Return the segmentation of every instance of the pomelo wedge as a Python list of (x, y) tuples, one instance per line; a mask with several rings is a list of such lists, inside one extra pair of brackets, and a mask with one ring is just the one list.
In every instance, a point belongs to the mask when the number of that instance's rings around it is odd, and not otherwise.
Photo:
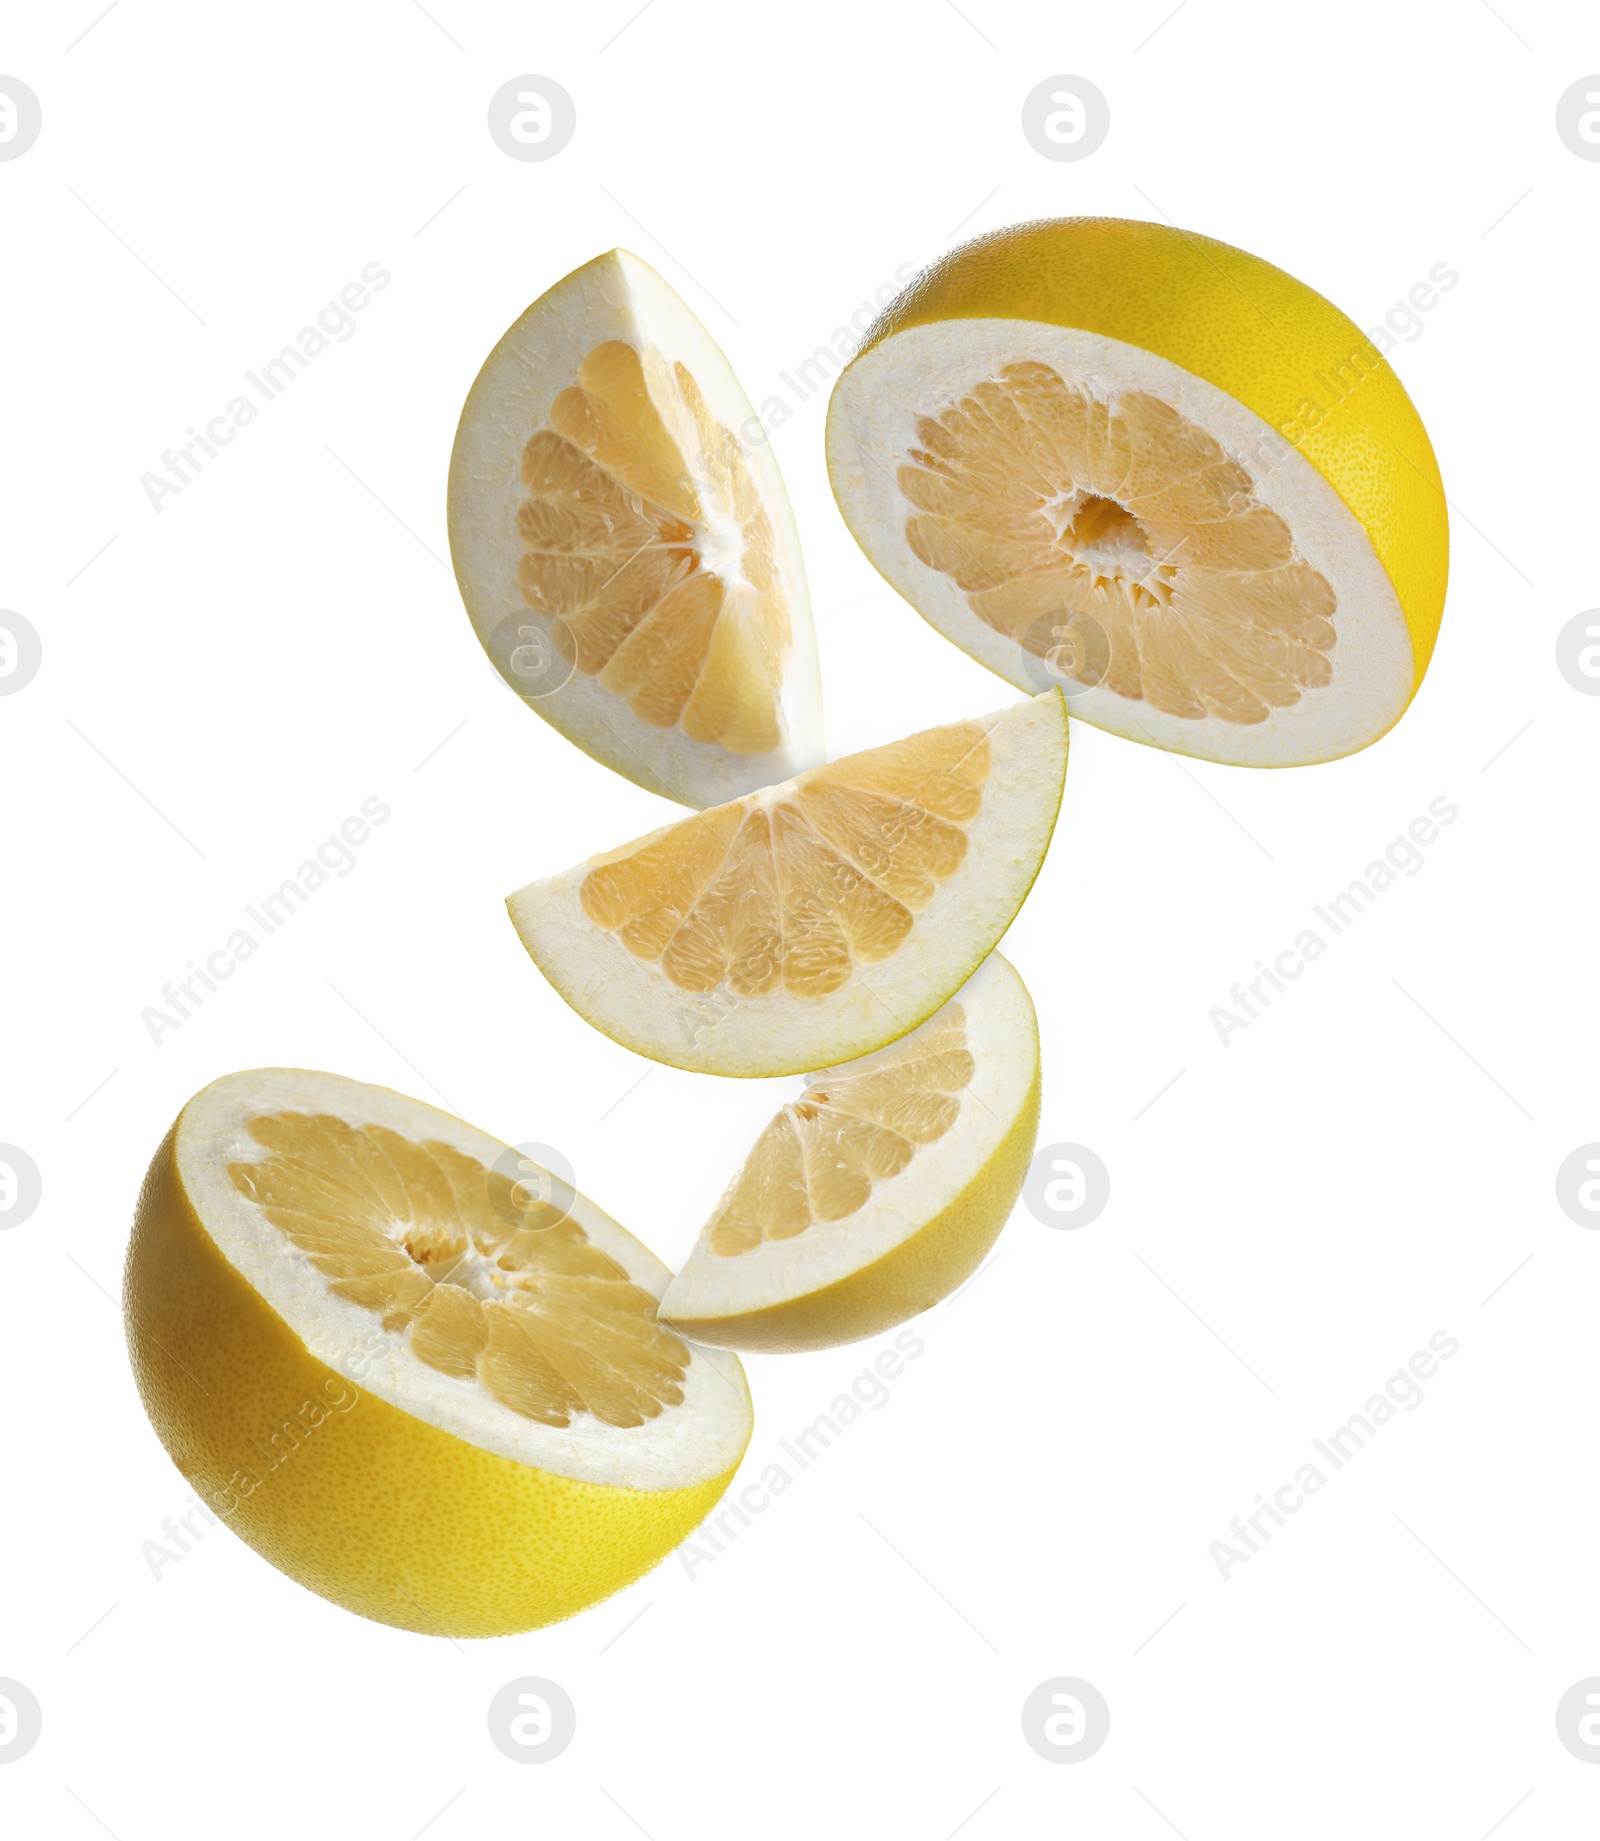
[(125, 1320), (136, 1381), (157, 1435), (207, 1507), (284, 1573), (337, 1604), (387, 1624), (450, 1637), (504, 1635), (564, 1618), (631, 1583), (701, 1521), (729, 1483), (752, 1430), (749, 1397), (736, 1359), (692, 1347), (655, 1318), (669, 1270), (600, 1209), (476, 1128), (419, 1101), (331, 1074), (269, 1068), (226, 1076), (190, 1100), (154, 1157), (140, 1196), (125, 1274)]
[(1204, 758), (1256, 767), (1332, 760), (1370, 744), (1396, 723), (1420, 685), (1438, 633), (1447, 577), (1447, 509), (1433, 452), (1415, 407), (1370, 337), (1324, 298), (1272, 265), (1224, 243), (1165, 226), (1100, 217), (1029, 223), (976, 239), (938, 261), (888, 306), (834, 386), (827, 429), (829, 473), (842, 514), (872, 563), (935, 628), (1018, 687), (1060, 681), (1074, 716), (1138, 741)]
[(916, 1028), (972, 974), (1009, 926), (1038, 872), (1057, 816), (1068, 752), (1063, 698), (1053, 690), (990, 716), (935, 728), (856, 754), (670, 826), (515, 893), (506, 903), (520, 938), (556, 991), (593, 1026), (637, 1052), (685, 1069), (743, 1077), (803, 1072), (868, 1053)]
[(755, 415), (718, 346), (670, 286), (640, 259), (616, 249), (570, 274), (531, 305), (491, 351), (466, 399), (452, 454), (448, 494), (450, 543), (459, 587), (476, 632), (498, 671), (527, 704), (594, 757), (645, 787), (691, 806), (711, 805), (822, 761), (819, 672), (800, 551), (782, 482), (768, 445), (747, 446), (738, 431)]
[(808, 1350), (853, 1341), (894, 1327), (948, 1295), (977, 1269), (1015, 1206), (1034, 1149), (1040, 1105), (1040, 1044), (1033, 1007), (1021, 978), (995, 953), (932, 1018), (888, 1048), (809, 1077), (803, 1095), (783, 1107), (761, 1135), (661, 1302), (662, 1320), (698, 1342), (752, 1350)]

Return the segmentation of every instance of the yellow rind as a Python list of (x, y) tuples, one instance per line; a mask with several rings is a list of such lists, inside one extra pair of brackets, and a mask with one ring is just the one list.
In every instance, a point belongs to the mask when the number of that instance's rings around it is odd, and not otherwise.
[(947, 1297), (976, 1270), (1012, 1214), (1033, 1154), (1040, 1112), (1041, 1082), (1035, 1037), (1035, 1071), (1027, 1096), (1007, 1133), (978, 1172), (944, 1209), (880, 1259), (840, 1280), (799, 1297), (755, 1311), (710, 1318), (661, 1318), (680, 1334), (702, 1343), (747, 1351), (800, 1353), (857, 1341), (895, 1327)]
[[(176, 1123), (152, 1160), (139, 1198), (125, 1272), (124, 1305), (129, 1352), (143, 1403), (161, 1442), (203, 1502), (274, 1566), (322, 1597), (376, 1621), (432, 1635), (492, 1638), (566, 1618), (630, 1584), (667, 1554), (714, 1506), (738, 1467), (688, 1489), (640, 1491), (573, 1480), (511, 1461), (415, 1418), (323, 1364), (231, 1264), (207, 1231), (185, 1187), (178, 1164)], [(246, 1495), (241, 1474), (258, 1480)]]
[[(1363, 527), (1397, 594), (1410, 635), (1414, 658), (1413, 697), (1431, 658), (1441, 621), (1448, 573), (1447, 507), (1436, 459), (1422, 421), (1398, 377), (1357, 324), (1314, 290), (1272, 264), (1218, 240), (1164, 225), (1108, 217), (1041, 220), (991, 233), (944, 255), (907, 286), (870, 329), (852, 364), (889, 337), (912, 327), (964, 318), (1032, 320), (1092, 332), (1145, 349), (1193, 373), (1252, 409), (1317, 469)], [(1341, 397), (1338, 376), (1348, 378), (1364, 373)]]

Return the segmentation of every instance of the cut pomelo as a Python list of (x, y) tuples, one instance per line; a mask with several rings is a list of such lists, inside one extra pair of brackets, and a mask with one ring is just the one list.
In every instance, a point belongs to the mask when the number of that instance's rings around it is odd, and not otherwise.
[(977, 239), (941, 259), (889, 305), (835, 385), (828, 417), (828, 467), (841, 512), (872, 563), (935, 628), (1018, 687), (1060, 681), (1074, 716), (1146, 744), (1235, 764), (1277, 767), (1333, 759), (1369, 745), (1397, 721), (1419, 686), (1437, 637), (1447, 578), (1446, 502), (1426, 431), (1399, 381), (1367, 335), (1322, 297), (1270, 264), (1220, 242), (1156, 224), (1083, 217), (1022, 225)]
[(526, 949), (561, 996), (593, 1026), (639, 1053), (690, 1070), (748, 1077), (804, 1072), (878, 1049), (921, 1023), (971, 975), (1009, 926), (1039, 871), (1059, 807), (1068, 746), (1063, 698), (1053, 690), (993, 715), (928, 730), (851, 756), (670, 826), (515, 893), (506, 904)]
[(708, 806), (821, 762), (821, 686), (799, 547), (781, 478), (768, 445), (746, 446), (737, 432), (755, 416), (719, 347), (668, 284), (640, 259), (617, 249), (579, 268), (534, 302), (493, 349), (467, 396), (453, 450), (448, 491), (450, 543), (460, 590), (478, 636), (501, 675), (539, 713), (591, 755), (644, 787), (693, 806)]
[(887, 1049), (810, 1077), (802, 1096), (782, 1109), (763, 1132), (661, 1302), (661, 1319), (698, 1342), (754, 1350), (805, 1350), (851, 1341), (891, 1328), (944, 1298), (976, 1270), (1014, 1208), (1034, 1149), (1040, 1104), (1040, 1045), (1032, 1002), (1015, 970), (995, 953), (935, 1016)]
[(567, 1617), (638, 1578), (702, 1520), (729, 1482), (752, 1430), (749, 1397), (737, 1360), (693, 1347), (656, 1321), (669, 1270), (596, 1206), (486, 1134), (422, 1102), (330, 1074), (270, 1068), (221, 1078), (188, 1102), (154, 1158), (140, 1196), (124, 1281), (128, 1344), (145, 1409), (168, 1452), (207, 1506), (289, 1577), (352, 1611), (403, 1628), (458, 1637), (508, 1634)]

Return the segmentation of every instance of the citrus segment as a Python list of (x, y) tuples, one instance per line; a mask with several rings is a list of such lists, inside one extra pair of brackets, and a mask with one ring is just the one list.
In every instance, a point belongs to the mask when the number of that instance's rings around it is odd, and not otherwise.
[[(578, 366), (577, 381), (551, 404), (550, 428), (529, 438), (520, 468), (529, 495), (518, 509), (517, 526), (523, 549), (516, 582), (528, 607), (553, 617), (550, 634), (562, 656), (625, 700), (639, 719), (741, 755), (769, 754), (783, 739), (779, 694), (792, 642), (787, 600), (778, 579), (774, 532), (736, 440), (710, 416), (694, 377), (681, 362), (667, 370), (654, 352), (655, 392), (647, 386), (642, 355), (630, 345), (613, 339), (594, 347)], [(679, 426), (674, 440), (658, 400)]]
[(950, 724), (852, 756), (665, 829), (513, 895), (507, 904), (525, 946), (563, 997), (606, 1034), (658, 1059), (700, 1071), (754, 1075), (800, 1071), (870, 1051), (914, 1028), (972, 972), (1008, 925), (1035, 875), (1054, 824), (1066, 759), (1065, 717), (1060, 697), (1054, 691), (982, 720)]
[(783, 1109), (765, 1130), (704, 1233), (712, 1253), (731, 1257), (768, 1241), (793, 1238), (820, 1221), (837, 1221), (857, 1212), (869, 1199), (876, 1184), (905, 1170), (919, 1146), (937, 1141), (955, 1122), (974, 1071), (963, 1006), (952, 999), (932, 1020), (882, 1054), (884, 1060), (869, 1071), (835, 1070), (810, 1082), (803, 1097)]
[(615, 932), (635, 956), (656, 960), (672, 985), (703, 992), (724, 983), (740, 997), (776, 988), (822, 997), (845, 983), (857, 963), (877, 963), (901, 946), (917, 914), (965, 856), (965, 832), (939, 810), (975, 817), (988, 770), (988, 745), (982, 726), (963, 722), (817, 770), (784, 795), (716, 815), (718, 822), (681, 826), (629, 855), (591, 869), (580, 886), (584, 911), (596, 926)]
[(734, 430), (754, 416), (716, 345), (663, 280), (639, 260), (616, 250), (570, 275), (531, 306), (491, 354), (466, 402), (451, 464), (450, 529), (458, 579), (476, 630), (502, 675), (534, 708), (598, 758), (653, 790), (702, 806), (820, 760), (820, 695), (803, 572), (780, 478), (765, 446), (746, 447)]
[(1037, 1025), (1022, 981), (1000, 955), (992, 955), (955, 998), (903, 1039), (862, 1059), (809, 1077), (805, 1088), (763, 1131), (662, 1301), (662, 1317), (699, 1341), (737, 1348), (814, 1348), (879, 1332), (930, 1306), (970, 1275), (992, 1243), (1015, 1202), (1033, 1147), (1040, 1095)]

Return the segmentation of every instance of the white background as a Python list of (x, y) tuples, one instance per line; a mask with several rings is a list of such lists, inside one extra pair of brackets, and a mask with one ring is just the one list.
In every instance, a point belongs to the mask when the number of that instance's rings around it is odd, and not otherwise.
[[(1600, 707), (1557, 675), (1555, 633), (1597, 598), (1592, 559), (1596, 166), (1556, 138), (1556, 97), (1600, 64), (1592, 18), (1548, 4), (1190, 4), (1065, 9), (994, 0), (767, 9), (701, 0), (533, 9), (474, 0), (238, 8), (123, 0), (97, 23), (87, 1), (10, 13), (0, 63), (41, 97), (44, 133), (0, 178), (4, 258), (0, 598), (44, 636), (39, 678), (0, 706), (6, 881), (0, 1132), (41, 1166), (44, 1202), (0, 1243), (0, 1666), (44, 1705), (41, 1743), (0, 1772), (0, 1822), (18, 1836), (637, 1834), (1036, 1836), (1556, 1836), (1590, 1831), (1600, 1779), (1556, 1742), (1557, 1697), (1600, 1666), (1594, 1535), (1597, 1236), (1557, 1209), (1556, 1165), (1600, 1132), (1595, 1093), (1593, 760)], [(1066, 799), (1047, 867), (1007, 942), (1045, 1023), (1044, 1140), (1090, 1144), (1112, 1171), (1111, 1206), (1076, 1233), (1014, 1218), (992, 1269), (917, 1326), (927, 1346), (874, 1411), (693, 1579), (676, 1557), (613, 1602), (546, 1633), (460, 1646), (367, 1624), (301, 1591), (220, 1527), (157, 1580), (140, 1550), (189, 1496), (140, 1413), (113, 1298), (140, 1173), (174, 1112), (205, 1081), (254, 1064), (322, 1066), (447, 1104), (497, 1135), (558, 1145), (591, 1195), (676, 1265), (784, 1083), (732, 1083), (654, 1068), (587, 1029), (530, 966), (500, 907), (508, 890), (666, 821), (674, 810), (584, 758), (504, 691), (476, 645), (445, 564), (444, 479), (459, 404), (486, 351), (529, 299), (618, 242), (657, 265), (714, 333), (757, 402), (894, 273), (983, 228), (1080, 211), (1168, 219), (1269, 256), (1372, 326), (1440, 261), (1461, 276), (1393, 359), (1432, 433), (1454, 511), (1451, 595), (1435, 663), (1411, 714), (1382, 744), (1340, 764), (1267, 775), (1178, 761), (1075, 724)], [(808, 558), (834, 753), (1005, 704), (1014, 694), (935, 635), (873, 574), (830, 501), (818, 394), (774, 436)], [(154, 1047), (140, 1011), (373, 794), (394, 817), (201, 1012)], [(1461, 817), (1273, 1009), (1223, 1048), (1207, 1014), (1441, 794)], [(153, 512), (139, 478), (374, 260), (393, 284), (191, 487)], [(1226, 1583), (1207, 1550), (1441, 1328), (1462, 1346), (1406, 1411)], [(751, 1363), (758, 1470), (870, 1360), (871, 1346)], [(579, 1709), (574, 1745), (537, 1769), (503, 1759), (484, 1726), (494, 1690), (529, 1673), (558, 1680)], [(1023, 1697), (1054, 1675), (1087, 1677), (1111, 1704), (1110, 1741), (1074, 1769), (1036, 1758), (1018, 1726)], [(548, 164), (512, 162), (484, 128), (490, 93), (524, 72), (556, 77), (577, 100), (577, 136)], [(1110, 138), (1084, 163), (1049, 163), (1021, 135), (1021, 98), (1054, 73), (1086, 75), (1110, 98)]]

